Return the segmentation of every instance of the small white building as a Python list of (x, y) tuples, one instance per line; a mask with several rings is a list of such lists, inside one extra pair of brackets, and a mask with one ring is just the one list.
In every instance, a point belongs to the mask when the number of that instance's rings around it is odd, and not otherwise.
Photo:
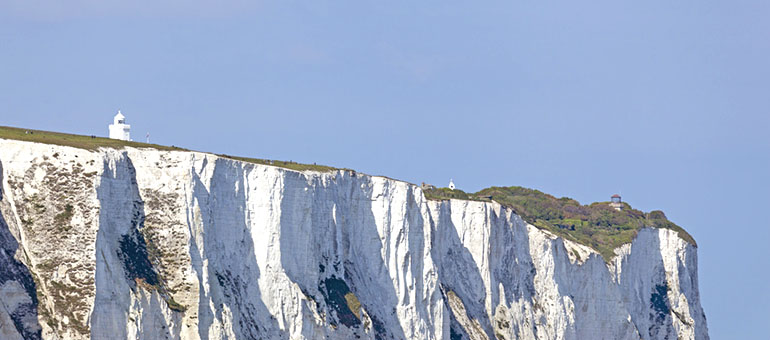
[(622, 206), (621, 196), (617, 194), (615, 194), (611, 196), (611, 200), (610, 205), (611, 207), (618, 211), (622, 210), (623, 204)]
[(448, 187), (450, 190), (454, 190), (455, 188), (455, 184), (454, 184), (452, 179), (451, 178), (448, 186)]
[(109, 138), (113, 139), (117, 139), (126, 141), (130, 141), (130, 125), (125, 124), (125, 117), (118, 109), (118, 113), (115, 115), (113, 124), (109, 124)]

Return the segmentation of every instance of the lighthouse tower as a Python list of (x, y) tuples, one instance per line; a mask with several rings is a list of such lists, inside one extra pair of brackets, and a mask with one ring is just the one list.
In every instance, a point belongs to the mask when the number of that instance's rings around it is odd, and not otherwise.
[(125, 116), (118, 109), (118, 113), (114, 116), (114, 123), (109, 125), (109, 138), (113, 139), (117, 139), (126, 141), (130, 141), (130, 125), (125, 124)]

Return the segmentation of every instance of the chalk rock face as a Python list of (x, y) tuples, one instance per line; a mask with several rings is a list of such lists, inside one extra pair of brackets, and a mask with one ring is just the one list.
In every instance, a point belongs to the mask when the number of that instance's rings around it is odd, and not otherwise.
[(699, 301), (696, 248), (668, 229), (642, 229), (634, 241), (615, 250), (617, 255), (607, 263), (593, 250), (534, 227), (495, 202), (427, 201), (419, 187), (408, 183), (341, 170), (327, 173), (301, 172), (231, 160), (204, 153), (127, 148), (94, 151), (0, 139), (0, 339), (666, 339), (708, 339), (706, 319)]

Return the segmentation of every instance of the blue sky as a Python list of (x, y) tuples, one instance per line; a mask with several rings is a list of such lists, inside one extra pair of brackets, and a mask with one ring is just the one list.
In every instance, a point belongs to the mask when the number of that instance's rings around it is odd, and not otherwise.
[(522, 185), (587, 203), (606, 199), (617, 191), (637, 209), (663, 209), (671, 220), (685, 227), (698, 240), (701, 295), (713, 339), (765, 339), (767, 335), (770, 225), (766, 216), (770, 186), (770, 1), (647, 1), (640, 3), (611, 1), (485, 2), (429, 1), (252, 2), (248, 1), (72, 1), (67, 2), (4, 0), (0, 2), (0, 124), (103, 136), (117, 108), (127, 116), (135, 140), (150, 132), (153, 142), (212, 152), (334, 165), (410, 181), (445, 185), (451, 177), (462, 190), (473, 191), (492, 185)]

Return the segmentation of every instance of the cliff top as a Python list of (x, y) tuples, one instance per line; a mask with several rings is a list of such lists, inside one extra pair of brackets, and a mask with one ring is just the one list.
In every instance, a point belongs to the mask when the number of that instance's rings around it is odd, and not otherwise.
[(534, 189), (513, 186), (511, 187), (491, 187), (471, 194), (455, 189), (441, 188), (424, 190), (426, 197), (433, 200), (450, 199), (462, 199), (486, 201), (495, 201), (511, 209), (529, 223), (570, 240), (595, 248), (607, 261), (614, 257), (614, 249), (633, 240), (639, 230), (645, 227), (665, 228), (677, 231), (680, 237), (697, 247), (694, 238), (682, 228), (667, 219), (663, 211), (657, 210), (647, 213), (634, 209), (627, 203), (623, 202), (621, 211), (610, 207), (609, 202), (597, 202), (582, 206), (577, 200), (566, 197), (558, 198)]
[[(424, 189), (425, 197), (432, 200), (456, 199), (484, 201), (494, 201), (511, 209), (529, 223), (572, 241), (594, 248), (607, 260), (614, 258), (614, 249), (633, 240), (639, 230), (645, 227), (666, 228), (677, 231), (682, 239), (696, 246), (695, 240), (682, 228), (667, 219), (664, 213), (658, 210), (647, 213), (634, 209), (627, 203), (623, 202), (623, 208), (618, 211), (609, 206), (609, 202), (597, 202), (582, 206), (578, 201), (566, 197), (558, 198), (533, 189), (514, 187), (490, 187), (475, 193), (468, 194), (459, 189), (451, 190), (447, 188)], [(70, 134), (0, 126), (0, 138), (57, 145), (93, 150), (100, 148), (120, 148), (128, 146), (138, 148), (150, 148), (169, 151), (193, 151), (178, 147), (119, 140), (101, 137)], [(300, 171), (319, 171), (350, 170), (321, 165), (223, 155), (218, 156), (245, 162), (274, 166)]]
[(190, 151), (185, 149), (172, 146), (165, 146), (161, 145), (119, 140), (102, 137), (71, 134), (19, 128), (0, 126), (0, 138), (65, 146), (91, 150), (95, 150), (101, 147), (110, 148), (121, 148), (127, 146), (138, 148), (152, 148), (160, 150), (167, 150)]
[[(131, 141), (126, 141), (102, 137), (71, 134), (38, 130), (17, 128), (4, 126), (0, 126), (0, 138), (56, 145), (71, 147), (89, 150), (96, 150), (99, 148), (121, 148), (127, 146), (137, 148), (149, 148), (167, 151), (194, 151), (174, 146), (169, 146)], [(323, 165), (295, 163), (297, 162), (250, 158), (219, 154), (218, 156), (235, 160), (259, 164), (281, 167), (299, 171), (307, 170), (324, 172), (325, 171), (340, 170), (342, 169)]]

